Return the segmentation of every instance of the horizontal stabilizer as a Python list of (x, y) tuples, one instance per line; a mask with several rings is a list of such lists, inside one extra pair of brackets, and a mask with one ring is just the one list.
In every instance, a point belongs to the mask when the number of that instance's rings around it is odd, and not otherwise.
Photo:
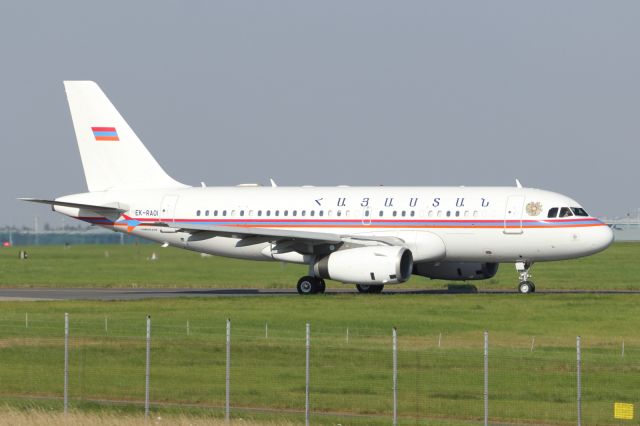
[(119, 214), (127, 211), (129, 209), (127, 207), (119, 205), (118, 207), (112, 206), (102, 206), (68, 202), (52, 200), (29, 198), (19, 198), (19, 200), (24, 201), (46, 204), (53, 206), (60, 206), (76, 208), (88, 210), (99, 213), (115, 213)]

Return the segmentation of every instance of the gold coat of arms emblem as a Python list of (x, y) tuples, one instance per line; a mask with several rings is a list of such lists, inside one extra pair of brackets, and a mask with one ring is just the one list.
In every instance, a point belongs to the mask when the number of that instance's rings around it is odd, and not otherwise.
[(542, 204), (539, 202), (529, 202), (526, 206), (526, 212), (531, 216), (538, 216), (542, 211)]

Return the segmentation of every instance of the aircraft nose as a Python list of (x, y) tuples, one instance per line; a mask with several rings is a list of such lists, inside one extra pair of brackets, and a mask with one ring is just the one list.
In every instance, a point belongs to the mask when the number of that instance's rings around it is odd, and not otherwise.
[(614, 235), (612, 229), (608, 226), (598, 226), (594, 227), (591, 239), (591, 242), (595, 252), (598, 252), (603, 250), (610, 246), (614, 240)]

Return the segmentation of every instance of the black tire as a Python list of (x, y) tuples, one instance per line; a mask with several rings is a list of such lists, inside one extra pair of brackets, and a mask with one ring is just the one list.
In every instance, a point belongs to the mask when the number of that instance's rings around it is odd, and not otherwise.
[(316, 294), (319, 289), (319, 285), (318, 280), (314, 277), (309, 276), (305, 276), (300, 278), (297, 284), (297, 290), (300, 295), (305, 295)]
[(372, 286), (366, 285), (356, 284), (355, 286), (359, 293), (369, 293), (370, 291), (370, 287)]
[(371, 294), (378, 294), (382, 292), (384, 287), (384, 285), (374, 285), (360, 284), (356, 284), (356, 289), (357, 287), (358, 292), (362, 293)]
[(326, 284), (323, 278), (318, 280), (319, 282), (318, 289), (318, 293), (324, 294), (326, 289)]
[(533, 292), (535, 287), (534, 287), (530, 281), (524, 281), (519, 284), (519, 285), (518, 289), (521, 294), (528, 294)]
[(531, 281), (528, 282), (530, 283), (532, 287), (532, 291), (530, 292), (534, 293), (536, 292), (536, 288), (535, 284)]

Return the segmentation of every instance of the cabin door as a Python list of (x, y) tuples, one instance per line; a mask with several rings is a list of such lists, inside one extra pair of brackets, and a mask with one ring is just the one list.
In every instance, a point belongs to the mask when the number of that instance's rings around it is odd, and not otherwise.
[(175, 212), (177, 203), (179, 196), (177, 195), (167, 195), (163, 197), (161, 206), (160, 215), (161, 220), (168, 222), (175, 222)]
[(524, 195), (512, 195), (507, 198), (507, 200), (505, 208), (503, 233), (508, 234), (523, 234), (522, 222), (524, 199)]

